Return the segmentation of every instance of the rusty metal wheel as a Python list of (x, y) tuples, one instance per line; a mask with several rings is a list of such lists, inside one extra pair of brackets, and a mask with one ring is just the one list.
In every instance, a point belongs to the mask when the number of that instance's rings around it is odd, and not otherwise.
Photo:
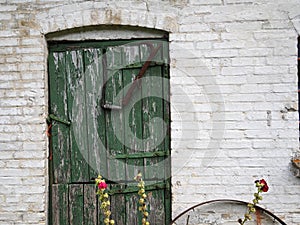
[[(238, 225), (238, 219), (242, 218), (247, 209), (248, 202), (238, 200), (228, 199), (218, 199), (216, 200), (212, 200), (200, 203), (184, 211), (174, 218), (170, 225), (217, 225), (221, 224), (225, 225), (234, 224)], [(259, 206), (256, 206), (256, 212), (252, 216), (252, 220), (246, 223), (249, 225), (267, 225), (271, 224), (275, 225), (277, 224), (288, 225), (278, 217), (269, 211)]]

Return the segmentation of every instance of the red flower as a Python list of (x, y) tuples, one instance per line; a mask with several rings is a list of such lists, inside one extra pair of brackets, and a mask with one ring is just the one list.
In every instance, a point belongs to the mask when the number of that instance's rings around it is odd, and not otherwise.
[(101, 189), (106, 189), (107, 188), (107, 184), (103, 181), (102, 181), (98, 184), (98, 188)]
[(259, 183), (259, 184), (263, 185), (261, 188), (261, 189), (263, 192), (267, 192), (269, 189), (269, 188), (266, 181), (263, 179), (260, 180), (258, 181), (259, 180), (255, 181)]

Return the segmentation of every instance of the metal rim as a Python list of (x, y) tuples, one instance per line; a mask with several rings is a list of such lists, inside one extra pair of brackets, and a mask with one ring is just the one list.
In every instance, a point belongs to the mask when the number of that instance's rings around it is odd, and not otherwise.
[[(241, 201), (242, 200), (228, 199), (217, 199), (215, 200), (211, 200), (197, 204), (189, 208), (181, 213), (177, 216), (171, 221), (170, 225), (173, 225), (176, 221), (178, 219), (185, 214), (191, 210), (195, 209), (197, 207), (208, 204), (212, 203), (221, 202), (230, 202), (234, 203), (245, 204), (245, 205), (249, 204), (249, 202)], [(284, 225), (288, 225), (278, 217), (268, 210), (256, 205), (255, 208), (260, 210), (264, 212), (276, 220), (281, 224)]]

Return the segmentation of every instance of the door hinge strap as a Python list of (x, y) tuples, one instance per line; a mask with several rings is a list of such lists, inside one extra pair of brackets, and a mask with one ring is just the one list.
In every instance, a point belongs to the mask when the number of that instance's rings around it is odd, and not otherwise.
[(47, 120), (50, 124), (52, 120), (53, 122), (53, 120), (57, 122), (62, 123), (68, 126), (72, 125), (71, 124), (71, 122), (69, 121), (67, 121), (58, 117), (53, 114), (49, 114)]
[[(119, 194), (123, 194), (130, 193), (138, 192), (139, 188), (136, 186), (127, 186), (125, 189), (121, 188), (113, 188), (110, 190), (108, 192), (109, 195)], [(146, 185), (145, 188), (146, 191), (156, 190), (160, 189), (164, 189), (166, 186), (167, 185), (163, 182), (158, 182), (158, 183), (150, 185)]]
[(142, 152), (138, 153), (124, 154), (118, 154), (114, 156), (110, 157), (112, 158), (117, 159), (131, 159), (146, 158), (159, 157), (168, 156), (169, 154), (168, 152), (164, 151), (157, 151), (153, 152)]

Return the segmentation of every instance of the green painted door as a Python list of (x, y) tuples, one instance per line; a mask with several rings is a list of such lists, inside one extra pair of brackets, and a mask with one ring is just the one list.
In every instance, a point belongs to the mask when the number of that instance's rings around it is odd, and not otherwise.
[(118, 225), (132, 225), (139, 224), (141, 217), (138, 212), (138, 199), (136, 183), (133, 178), (138, 172), (142, 172), (149, 198), (150, 212), (149, 220), (151, 224), (168, 224), (170, 220), (170, 141), (169, 132), (170, 126), (168, 48), (168, 42), (164, 40), (152, 39), (136, 41), (118, 41), (54, 43), (49, 43), (49, 118), (51, 125), (49, 166), (50, 164), (50, 203), (49, 218), (50, 224), (56, 225), (69, 224), (75, 225), (88, 224), (102, 224), (100, 208), (95, 192), (94, 180), (100, 173), (106, 180), (109, 185), (112, 217)]

